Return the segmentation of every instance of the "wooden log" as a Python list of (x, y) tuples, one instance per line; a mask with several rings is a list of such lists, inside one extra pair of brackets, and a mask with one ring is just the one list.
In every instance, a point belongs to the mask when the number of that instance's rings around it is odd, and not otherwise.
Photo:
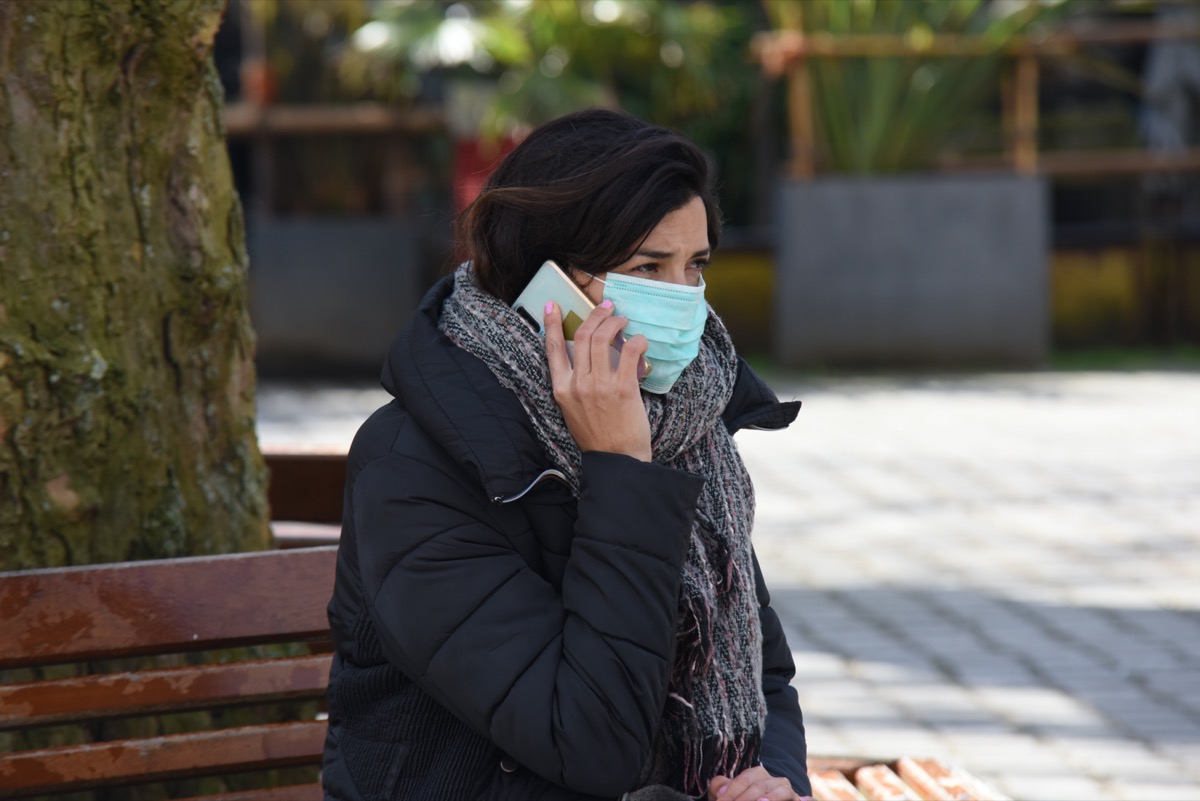
[(921, 797), (913, 789), (903, 782), (889, 766), (880, 764), (863, 767), (856, 771), (854, 775), (854, 782), (865, 797), (874, 801), (922, 801)]
[(800, 180), (811, 179), (815, 172), (815, 137), (810, 69), (806, 60), (801, 59), (794, 63), (788, 73), (788, 110), (792, 156), (790, 164), (790, 173), (793, 178)]
[(1082, 47), (1096, 45), (1144, 44), (1156, 41), (1200, 40), (1200, 26), (1177, 26), (1170, 28), (1151, 23), (1128, 23), (1085, 29), (1061, 29), (1036, 38), (1021, 37), (999, 44), (979, 35), (943, 34), (920, 40), (897, 34), (865, 34), (837, 35), (822, 33), (804, 33), (792, 30), (758, 33), (752, 41), (751, 49), (756, 58), (774, 72), (785, 70), (795, 61), (810, 58), (859, 58), (916, 56), (937, 57), (968, 57), (990, 55), (998, 52), (1014, 55), (1028, 53), (1038, 56), (1063, 56), (1075, 53)]
[(1015, 139), (1013, 151), (1015, 171), (1023, 175), (1032, 175), (1036, 173), (1038, 164), (1038, 101), (1039, 67), (1037, 60), (1030, 52), (1024, 52), (1016, 60), (1013, 109), (1014, 113), (1014, 133)]
[(920, 793), (922, 798), (931, 801), (1005, 801), (1004, 797), (965, 772), (950, 767), (936, 759), (903, 757), (897, 760), (896, 772), (901, 779)]
[(809, 776), (812, 788), (813, 798), (817, 801), (864, 801), (864, 797), (850, 780), (841, 772), (834, 770), (824, 770), (815, 772), (810, 772)]

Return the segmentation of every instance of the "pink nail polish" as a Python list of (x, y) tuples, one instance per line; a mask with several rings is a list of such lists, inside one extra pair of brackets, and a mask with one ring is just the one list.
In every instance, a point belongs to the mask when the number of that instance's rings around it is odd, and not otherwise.
[(600, 305), (605, 308), (612, 308), (613, 304), (611, 300), (604, 299)]
[(724, 795), (725, 793), (728, 789), (728, 784), (726, 784), (721, 787), (718, 791), (718, 796)]
[(545, 306), (545, 313), (548, 314), (552, 313), (554, 309), (554, 305), (552, 301), (548, 301)]

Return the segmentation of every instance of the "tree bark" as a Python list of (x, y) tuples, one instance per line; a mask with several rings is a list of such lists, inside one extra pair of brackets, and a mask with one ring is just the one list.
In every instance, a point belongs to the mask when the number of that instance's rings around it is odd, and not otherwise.
[(220, 114), (222, 95), (210, 54), (225, 0), (106, 0), (102, 3), (4, 0), (0, 3), (0, 570), (254, 549), (267, 546), (266, 474), (255, 436), (253, 341), (247, 306), (247, 260), (241, 209), (232, 183)]

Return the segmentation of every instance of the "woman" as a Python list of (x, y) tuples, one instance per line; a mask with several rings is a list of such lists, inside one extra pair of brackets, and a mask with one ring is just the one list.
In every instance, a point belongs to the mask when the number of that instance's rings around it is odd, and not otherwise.
[[(723, 801), (790, 801), (809, 792), (803, 724), (794, 689), (792, 659), (751, 550), (752, 486), (730, 437), (740, 427), (783, 428), (795, 418), (799, 404), (782, 404), (738, 357), (722, 324), (703, 302), (702, 271), (718, 241), (719, 219), (704, 155), (686, 139), (621, 113), (589, 109), (535, 129), (500, 165), (458, 224), (470, 260), (432, 289), (390, 351), (382, 382), (395, 398), (364, 423), (351, 448), (335, 592), (328, 609), (336, 647), (329, 691), (329, 726), (323, 776), (327, 797), (340, 799), (640, 799), (708, 796)], [(575, 334), (573, 362), (566, 351), (558, 305), (547, 304), (544, 339), (510, 305), (547, 259), (556, 260), (597, 305)], [(621, 331), (628, 335), (615, 366), (608, 350)], [(638, 385), (641, 359), (651, 364), (645, 388)]]

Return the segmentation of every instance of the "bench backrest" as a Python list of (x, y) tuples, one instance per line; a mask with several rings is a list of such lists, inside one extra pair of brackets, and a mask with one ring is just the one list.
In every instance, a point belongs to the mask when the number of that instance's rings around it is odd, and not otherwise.
[[(332, 590), (336, 547), (315, 548), (4, 573), (0, 573), (0, 669), (34, 667), (126, 657), (173, 654), (286, 642), (310, 644), (302, 655), (212, 664), (178, 664), (185, 660), (167, 658), (171, 666), (0, 684), (0, 731), (182, 710), (323, 697), (329, 674), (327, 603)], [(0, 798), (185, 777), (319, 763), (325, 726), (323, 721), (302, 720), (138, 739), (0, 753)]]
[(272, 520), (299, 521), (336, 524), (341, 522), (347, 458), (346, 453), (332, 452), (289, 452), (267, 449), (262, 453), (269, 472), (268, 498)]
[(268, 495), (272, 519), (271, 528), (275, 547), (283, 549), (333, 544), (339, 541), (347, 463), (347, 454), (334, 452), (290, 452), (266, 449), (263, 454), (270, 476)]

